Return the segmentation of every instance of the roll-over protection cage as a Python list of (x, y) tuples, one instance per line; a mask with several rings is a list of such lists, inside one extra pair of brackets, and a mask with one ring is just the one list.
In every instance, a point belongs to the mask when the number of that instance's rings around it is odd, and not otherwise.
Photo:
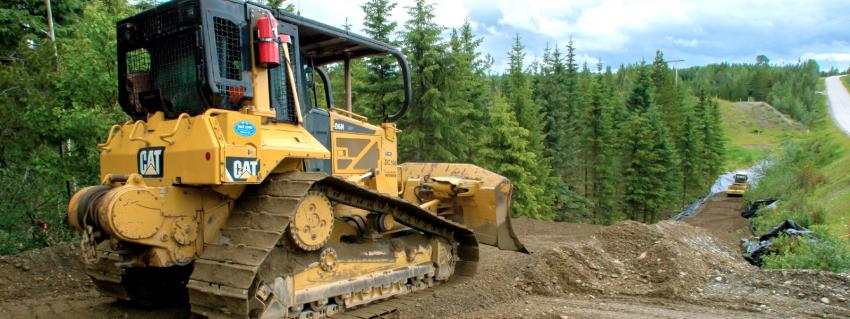
[[(289, 43), (296, 87), (303, 88), (304, 76), (301, 71), (302, 57), (310, 61), (310, 66), (322, 73), (321, 66), (376, 55), (391, 55), (397, 60), (404, 82), (404, 101), (397, 112), (386, 117), (384, 121), (395, 122), (407, 112), (411, 97), (411, 87), (407, 60), (399, 50), (387, 44), (305, 18), (255, 4), (229, 0), (175, 0), (117, 22), (119, 102), (123, 110), (135, 119), (144, 119), (148, 113), (162, 111), (170, 118), (182, 113), (199, 114), (209, 108), (237, 110), (242, 107), (242, 100), (254, 98), (251, 70), (251, 19), (248, 14), (254, 9), (269, 10), (279, 21), (279, 32), (289, 35), (292, 39)], [(292, 96), (280, 82), (289, 79), (279, 66), (271, 72), (272, 104), (278, 114), (276, 120), (295, 122), (294, 110), (290, 109)], [(307, 107), (305, 100), (306, 90), (300, 89), (301, 106)]]

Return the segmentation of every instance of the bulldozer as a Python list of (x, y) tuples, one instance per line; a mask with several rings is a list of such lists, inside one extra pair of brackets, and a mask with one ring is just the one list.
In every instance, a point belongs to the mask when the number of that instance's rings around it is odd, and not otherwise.
[(748, 175), (745, 173), (736, 173), (733, 177), (733, 183), (727, 188), (726, 193), (728, 197), (741, 197), (747, 194), (748, 188)]
[[(173, 0), (116, 23), (119, 104), (132, 120), (111, 126), (100, 149), (100, 184), (83, 188), (70, 197), (67, 220), (80, 234), (80, 251), (86, 271), (100, 291), (116, 298), (146, 305), (175, 305), (187, 307), (196, 315), (215, 318), (322, 318), (336, 316), (366, 318), (391, 314), (392, 307), (377, 307), (386, 299), (422, 290), (457, 278), (474, 275), (479, 257), (479, 243), (513, 251), (528, 252), (511, 229), (510, 217), (512, 184), (505, 177), (470, 164), (432, 163), (398, 163), (398, 121), (409, 110), (412, 93), (408, 62), (400, 50), (387, 44), (293, 14), (249, 2), (226, 0)], [(379, 57), (396, 61), (404, 101), (375, 123), (352, 111), (351, 60)], [(328, 70), (332, 64), (344, 70), (344, 105), (336, 108)]]

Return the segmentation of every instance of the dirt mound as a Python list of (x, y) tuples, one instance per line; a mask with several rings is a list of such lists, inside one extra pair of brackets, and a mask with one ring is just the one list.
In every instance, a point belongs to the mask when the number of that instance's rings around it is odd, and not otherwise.
[(543, 295), (552, 296), (568, 294), (631, 295), (642, 295), (666, 298), (695, 298), (712, 276), (732, 272), (746, 272), (750, 267), (738, 257), (736, 251), (715, 239), (704, 230), (679, 222), (663, 222), (653, 225), (631, 222), (625, 222), (604, 229), (589, 240), (575, 243), (566, 243), (542, 252), (523, 271), (523, 277), (517, 282), (523, 290)]
[[(627, 222), (608, 227), (526, 220), (516, 220), (513, 224), (515, 230), (532, 250), (531, 255), (500, 251), (491, 247), (482, 247), (478, 273), (475, 277), (444, 285), (429, 293), (416, 297), (410, 305), (401, 309), (402, 318), (432, 318), (455, 317), (492, 317), (496, 314), (486, 309), (493, 307), (506, 318), (524, 317), (529, 314), (525, 309), (541, 309), (531, 301), (540, 296), (548, 297), (593, 298), (624, 296), (650, 297), (659, 300), (689, 300), (697, 298), (706, 284), (716, 276), (732, 272), (747, 273), (753, 268), (740, 259), (735, 249), (716, 239), (703, 229), (679, 222), (663, 222), (655, 225)], [(499, 305), (508, 305), (508, 312)], [(542, 314), (533, 312), (536, 318)], [(553, 238), (564, 239), (557, 242)], [(420, 309), (428, 309), (426, 314)]]
[(526, 219), (528, 218), (513, 219), (511, 223), (516, 234), (523, 237), (530, 236), (551, 236), (575, 238), (580, 238), (589, 237), (605, 227), (601, 225), (587, 224), (578, 224), (563, 222), (554, 222)]
[(90, 280), (83, 270), (78, 252), (73, 245), (67, 243), (62, 245), (29, 251), (13, 256), (0, 256), (0, 282), (4, 283), (0, 288), (0, 300), (12, 300), (35, 296), (42, 296), (48, 294), (69, 294), (92, 291), (93, 287)]

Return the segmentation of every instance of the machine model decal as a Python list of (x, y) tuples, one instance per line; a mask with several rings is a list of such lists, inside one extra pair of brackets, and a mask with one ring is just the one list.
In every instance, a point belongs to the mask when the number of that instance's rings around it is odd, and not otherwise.
[(234, 126), (234, 132), (239, 135), (244, 137), (248, 137), (253, 136), (256, 132), (256, 126), (253, 124), (247, 121), (238, 121)]
[(151, 147), (147, 148), (143, 148), (138, 151), (138, 173), (144, 177), (149, 177), (154, 178), (163, 176), (164, 156), (164, 147)]
[(343, 121), (339, 120), (334, 120), (333, 131), (340, 131), (353, 133), (357, 133), (373, 135), (375, 134), (375, 131), (362, 126)]
[(237, 182), (245, 181), (250, 177), (258, 177), (258, 171), (260, 162), (257, 158), (235, 157), (226, 157), (226, 172), (228, 181)]

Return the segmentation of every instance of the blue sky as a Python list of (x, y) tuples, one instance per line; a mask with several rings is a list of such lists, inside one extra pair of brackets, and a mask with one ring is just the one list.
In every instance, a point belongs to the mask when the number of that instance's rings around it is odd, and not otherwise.
[[(771, 0), (743, 1), (723, 0), (578, 0), (430, 0), (436, 9), (435, 22), (447, 28), (460, 26), (468, 18), (477, 35), (484, 38), (482, 51), (496, 58), (495, 72), (503, 72), (507, 53), (515, 35), (519, 34), (527, 50), (527, 61), (538, 59), (546, 46), (565, 45), (571, 37), (575, 43), (579, 60), (594, 64), (600, 60), (615, 67), (620, 64), (652, 59), (656, 49), (661, 49), (668, 60), (681, 59), (680, 67), (722, 62), (753, 62), (758, 54), (768, 55), (772, 63), (794, 63), (800, 59), (816, 59), (823, 70), (834, 66), (845, 70), (850, 66), (850, 0)], [(359, 6), (366, 1), (336, 0), (311, 1), (293, 0), (303, 16), (338, 26), (344, 24), (347, 18), (357, 32), (361, 31), (363, 13)], [(407, 16), (405, 7), (412, 5), (413, 0), (399, 0), (392, 17), (402, 25)]]

